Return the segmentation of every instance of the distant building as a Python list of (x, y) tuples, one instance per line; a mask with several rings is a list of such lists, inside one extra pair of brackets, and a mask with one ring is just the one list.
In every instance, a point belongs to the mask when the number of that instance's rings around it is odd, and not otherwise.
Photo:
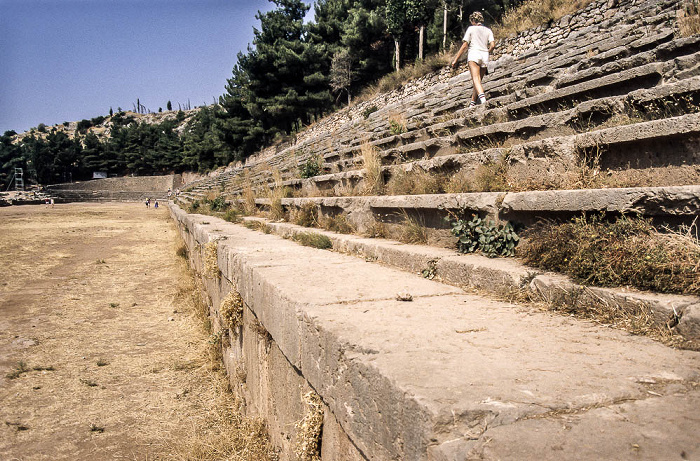
[(98, 171), (94, 171), (92, 177), (92, 179), (106, 179), (108, 176), (107, 172)]

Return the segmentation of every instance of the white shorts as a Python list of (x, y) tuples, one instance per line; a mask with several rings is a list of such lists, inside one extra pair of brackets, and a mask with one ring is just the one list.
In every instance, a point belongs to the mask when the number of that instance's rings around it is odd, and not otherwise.
[(469, 50), (467, 58), (468, 61), (472, 61), (476, 63), (481, 67), (487, 67), (489, 59), (489, 53), (485, 51), (475, 50)]

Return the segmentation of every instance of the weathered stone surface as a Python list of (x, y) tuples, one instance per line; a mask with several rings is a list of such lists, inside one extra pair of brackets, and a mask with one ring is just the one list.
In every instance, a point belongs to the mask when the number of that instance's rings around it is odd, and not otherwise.
[(673, 187), (612, 189), (593, 189), (558, 191), (537, 191), (506, 194), (501, 205), (502, 210), (506, 216), (511, 212), (522, 211), (608, 211), (630, 213), (640, 213), (644, 215), (658, 215), (697, 216), (700, 212), (700, 186), (675, 186)]
[[(219, 262), (224, 276), (232, 281), (290, 365), (319, 394), (353, 445), (369, 459), (464, 459), (471, 450), (492, 460), (515, 452), (513, 441), (528, 439), (532, 452), (551, 448), (552, 438), (533, 436), (535, 429), (556, 426), (560, 414), (576, 414), (583, 422), (556, 438), (568, 460), (582, 439), (581, 435), (595, 432), (597, 411), (617, 412), (621, 401), (633, 402), (628, 410), (640, 418), (606, 426), (610, 442), (597, 444), (594, 459), (619, 457), (619, 443), (638, 438), (647, 430), (658, 430), (651, 413), (663, 407), (669, 425), (678, 431), (670, 438), (686, 453), (697, 453), (696, 426), (688, 421), (688, 408), (697, 398), (691, 387), (700, 379), (700, 353), (673, 350), (652, 341), (570, 318), (517, 309), (511, 305), (460, 293), (454, 289), (423, 278), (334, 253), (302, 247), (274, 236), (257, 233), (210, 217), (197, 217), (172, 209), (178, 223), (189, 228), (187, 242), (203, 244), (225, 233), (227, 239), (219, 239)], [(295, 388), (286, 395), (278, 390), (275, 399), (297, 398), (296, 379), (283, 384)], [(413, 297), (412, 303), (394, 300), (397, 291), (408, 291)], [(298, 414), (298, 404), (290, 404), (289, 414)], [(659, 446), (655, 440), (644, 447)]]

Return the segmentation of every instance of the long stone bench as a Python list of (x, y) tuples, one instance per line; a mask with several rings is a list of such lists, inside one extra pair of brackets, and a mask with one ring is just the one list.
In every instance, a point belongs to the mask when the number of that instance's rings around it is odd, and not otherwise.
[[(699, 400), (700, 353), (672, 349), (655, 342), (587, 322), (553, 315), (465, 293), (459, 289), (423, 277), (332, 252), (309, 248), (208, 216), (189, 215), (174, 207), (170, 208), (210, 297), (212, 316), (222, 342), (234, 390), (245, 397), (248, 411), (266, 418), (273, 443), (281, 448), (281, 459), (292, 459), (313, 394), (319, 395), (323, 416), (320, 452), (323, 460), (424, 460), (503, 459), (665, 459), (671, 456), (692, 459), (700, 454), (694, 419)], [(242, 322), (230, 330), (220, 312), (222, 300), (235, 289), (244, 303)]]

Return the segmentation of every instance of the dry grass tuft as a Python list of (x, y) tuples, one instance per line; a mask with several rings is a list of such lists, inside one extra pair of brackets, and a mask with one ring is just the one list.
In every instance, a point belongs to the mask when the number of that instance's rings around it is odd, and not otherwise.
[(318, 225), (318, 206), (312, 202), (305, 202), (301, 207), (290, 209), (290, 222), (303, 227), (314, 227)]
[(686, 0), (681, 10), (679, 10), (677, 20), (681, 37), (687, 37), (700, 33), (700, 1), (696, 0)]
[(217, 460), (246, 461), (254, 460), (267, 461), (275, 461), (279, 459), (278, 455), (270, 442), (265, 423), (261, 418), (249, 418), (242, 416), (242, 404), (230, 393), (228, 380), (223, 373), (217, 373), (212, 377), (216, 386), (215, 394), (212, 400), (207, 402), (202, 402), (203, 408), (209, 409), (209, 416), (205, 424), (192, 425), (187, 436), (173, 443), (175, 453), (165, 459), (194, 461)]
[(269, 189), (267, 193), (270, 203), (269, 218), (276, 221), (285, 220), (286, 216), (284, 208), (281, 203), (281, 199), (286, 197), (288, 193), (286, 189), (282, 186), (283, 180), (279, 169), (275, 169), (272, 171), (273, 181), (273, 187)]
[(204, 248), (204, 275), (209, 278), (216, 279), (220, 278), (220, 270), (218, 264), (218, 244), (217, 240), (212, 240), (207, 243)]
[(405, 210), (401, 210), (401, 217), (403, 222), (399, 226), (399, 231), (396, 239), (404, 243), (413, 244), (427, 244), (429, 240), (429, 232), (420, 216), (416, 217), (410, 216)]
[(311, 247), (319, 249), (331, 249), (333, 245), (331, 241), (327, 236), (313, 232), (301, 232), (293, 234), (291, 238), (298, 243), (302, 245)]
[(361, 145), (361, 152), (363, 160), (364, 172), (364, 180), (363, 195), (381, 195), (384, 190), (384, 182), (381, 157), (379, 150), (367, 142), (366, 142)]
[(502, 17), (500, 23), (493, 27), (493, 32), (497, 39), (503, 38), (559, 19), (564, 16), (573, 13), (591, 3), (594, 0), (526, 0), (517, 7), (506, 12)]
[(389, 115), (388, 121), (391, 133), (395, 135), (399, 135), (407, 132), (407, 121), (404, 113), (394, 112)]
[(319, 218), (319, 226), (324, 229), (334, 232), (344, 234), (352, 234), (356, 232), (356, 228), (351, 222), (347, 213), (343, 212), (335, 215), (324, 215)]
[(509, 160), (508, 155), (503, 155), (498, 161), (484, 164), (478, 166), (474, 174), (473, 184), (475, 191), (486, 192), (496, 192), (507, 191), (510, 189), (509, 180)]
[(233, 289), (228, 294), (221, 303), (219, 310), (221, 316), (225, 323), (225, 325), (235, 333), (238, 327), (242, 325), (243, 317), (243, 301), (239, 292)]
[(297, 438), (295, 451), (298, 461), (320, 461), (321, 434), (323, 423), (323, 407), (321, 399), (314, 391), (310, 391), (303, 396), (304, 401), (307, 406), (307, 411), (303, 419), (295, 425), (297, 432)]
[(400, 168), (393, 170), (390, 178), (386, 185), (386, 190), (388, 195), (404, 195), (427, 194), (435, 194), (444, 193), (445, 175), (428, 172), (419, 167), (414, 167), (410, 172)]
[(527, 240), (519, 252), (527, 264), (544, 269), (564, 273), (583, 283), (599, 286), (633, 286), (639, 289), (666, 292), (700, 295), (700, 244), (694, 227), (688, 228), (683, 232), (662, 232), (654, 228), (650, 220), (642, 218), (621, 217), (613, 222), (606, 222), (599, 216), (577, 218), (570, 222), (559, 224), (544, 221), (526, 232)]
[(242, 194), (243, 202), (243, 210), (245, 214), (250, 215), (255, 215), (257, 211), (257, 207), (255, 201), (255, 194), (253, 190), (251, 176), (250, 172), (247, 168), (244, 173), (244, 182)]
[(598, 296), (591, 290), (585, 287), (568, 290), (562, 288), (546, 293), (536, 288), (530, 296), (543, 302), (539, 303), (547, 310), (575, 316), (626, 331), (632, 334), (647, 336), (672, 347), (695, 350), (699, 349), (699, 345), (674, 333), (673, 326), (668, 322), (665, 328), (655, 321), (654, 312), (648, 304), (641, 302), (633, 303), (629, 301), (623, 305), (608, 299), (604, 299)]
[(262, 232), (266, 234), (271, 234), (272, 230), (264, 221), (256, 220), (247, 220), (243, 222), (243, 223), (246, 228)]

